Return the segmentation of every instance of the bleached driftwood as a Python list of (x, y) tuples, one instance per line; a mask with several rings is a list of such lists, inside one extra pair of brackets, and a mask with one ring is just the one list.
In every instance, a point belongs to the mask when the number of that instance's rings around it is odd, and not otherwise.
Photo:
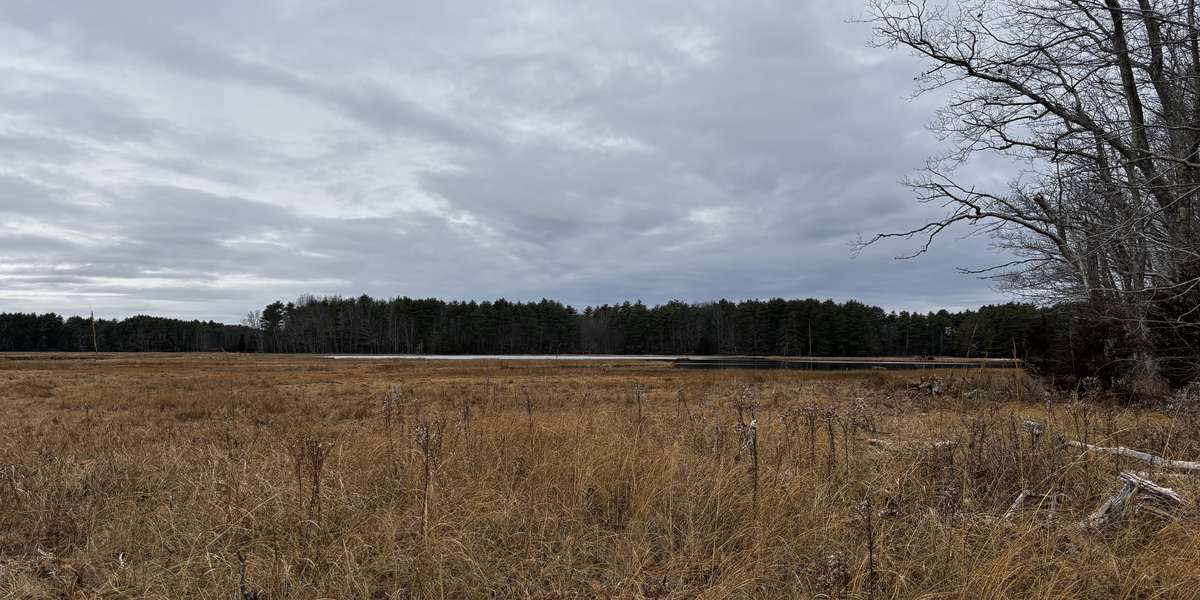
[(1166, 516), (1184, 504), (1183, 500), (1174, 490), (1162, 486), (1128, 471), (1122, 471), (1118, 477), (1124, 484), (1119, 491), (1106, 501), (1081, 524), (1086, 528), (1099, 529), (1117, 522), (1123, 518), (1131, 503), (1136, 499), (1140, 502), (1138, 510), (1162, 516)]
[(1186, 472), (1162, 472), (1152, 473), (1149, 471), (1132, 471), (1132, 473), (1140, 477), (1148, 479), (1153, 477), (1159, 480), (1167, 480), (1187, 482), (1193, 481), (1194, 475)]
[(1045, 424), (1032, 419), (1025, 419), (1022, 423), (1022, 427), (1029, 431), (1035, 435), (1039, 435), (1045, 431)]
[(1156, 466), (1193, 472), (1200, 472), (1200, 462), (1169, 459), (1134, 449), (1121, 446), (1111, 447), (1106, 447), (1073, 440), (1063, 440), (1066, 445), (1083, 449), (1094, 453), (1117, 455), (1145, 462)]
[[(1123, 482), (1122, 488), (1083, 521), (1082, 527), (1096, 529), (1105, 527), (1122, 519), (1132, 502), (1137, 501), (1139, 511), (1166, 517), (1184, 504), (1184, 500), (1172, 489), (1161, 486), (1148, 479), (1145, 473), (1122, 471), (1118, 479)], [(1153, 454), (1121, 446), (1108, 447), (1057, 437), (1062, 446), (1078, 448), (1091, 452), (1121, 456), (1148, 463), (1155, 466), (1191, 472), (1200, 472), (1200, 462), (1167, 459)], [(1032, 419), (1025, 419), (1021, 426), (1036, 436), (1047, 432), (1045, 424)], [(1024, 491), (1006, 514), (1005, 518), (1009, 517), (1025, 499)]]
[[(1148, 463), (1155, 466), (1192, 472), (1200, 472), (1200, 462), (1169, 459), (1146, 452), (1122, 446), (1107, 447), (1064, 438), (1060, 441), (1066, 446), (1078, 448), (1094, 453), (1116, 455)], [(1044, 424), (1032, 419), (1025, 419), (1021, 425), (1036, 436), (1047, 430)]]
[(957, 442), (952, 440), (944, 440), (928, 442), (910, 442), (902, 445), (884, 439), (876, 438), (865, 438), (864, 442), (874, 447), (889, 451), (894, 451), (905, 447), (938, 450), (951, 449), (957, 446)]
[(910, 383), (910, 388), (914, 390), (926, 391), (933, 395), (939, 395), (943, 393), (944, 389), (944, 383), (942, 379), (936, 377), (928, 379), (923, 377), (919, 382)]
[(1019, 494), (1002, 517), (1000, 521), (1006, 521), (1010, 519), (1021, 509), (1026, 505), (1032, 503), (1039, 507), (1047, 503), (1051, 511), (1057, 510), (1058, 502), (1063, 498), (1062, 494), (1036, 494), (1029, 490), (1024, 488)]
[(1019, 494), (1004, 515), (1003, 514), (1002, 520), (1009, 520), (1023, 504), (1026, 499), (1030, 494), (1030, 490), (1024, 489)]

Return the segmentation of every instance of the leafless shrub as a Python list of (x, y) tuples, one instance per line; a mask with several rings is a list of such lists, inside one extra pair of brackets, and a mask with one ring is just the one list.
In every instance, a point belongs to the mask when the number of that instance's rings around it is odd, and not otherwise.
[(384, 394), (382, 401), (385, 435), (387, 443), (389, 462), (392, 466), (394, 475), (399, 478), (400, 468), (399, 457), (395, 437), (395, 431), (402, 431), (404, 427), (405, 411), (405, 401), (403, 393), (398, 387), (392, 386)]
[(430, 523), (430, 516), (433, 499), (434, 476), (440, 463), (445, 425), (445, 420), (439, 415), (431, 419), (423, 419), (416, 424), (414, 440), (422, 459), (423, 473), (422, 504), (422, 530), (424, 539), (428, 539)]
[(759, 472), (758, 429), (758, 421), (751, 412), (749, 422), (743, 421), (743, 414), (739, 412), (739, 420), (736, 427), (739, 435), (739, 441), (741, 450), (746, 453), (748, 460), (747, 470), (752, 484), (752, 495), (753, 503), (756, 508), (758, 504)]
[(803, 416), (807, 425), (808, 437), (809, 464), (815, 464), (816, 460), (816, 437), (819, 425), (822, 418), (823, 409), (812, 402), (807, 402), (798, 409)]
[(878, 575), (876, 569), (876, 546), (877, 540), (876, 517), (871, 494), (868, 490), (863, 500), (853, 505), (850, 510), (850, 519), (860, 533), (867, 551), (867, 560), (866, 564), (867, 574), (867, 598), (874, 598), (878, 585)]
[(831, 407), (827, 407), (820, 412), (820, 416), (823, 420), (827, 434), (828, 446), (826, 475), (831, 475), (835, 472), (837, 447), (836, 438), (837, 424), (839, 419), (836, 410)]
[[(293, 469), (296, 480), (298, 504), (305, 513), (305, 519), (300, 528), (301, 543), (304, 548), (311, 547), (313, 532), (320, 532), (322, 520), (322, 498), (321, 477), (325, 462), (332, 449), (332, 444), (321, 441), (314, 437), (306, 436), (292, 442), (289, 449), (293, 464)], [(307, 504), (305, 500), (306, 494), (308, 498)]]

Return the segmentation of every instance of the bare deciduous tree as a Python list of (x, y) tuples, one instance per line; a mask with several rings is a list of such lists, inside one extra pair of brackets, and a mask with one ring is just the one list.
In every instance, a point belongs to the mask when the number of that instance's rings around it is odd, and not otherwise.
[[(909, 257), (926, 252), (934, 238), (951, 226), (963, 224), (990, 234), (1013, 258), (1002, 264), (969, 272), (997, 279), (1006, 289), (1045, 301), (1087, 307), (1088, 313), (1109, 320), (1119, 334), (1108, 341), (1110, 355), (1138, 374), (1155, 378), (1167, 375), (1177, 381), (1195, 377), (1200, 305), (1200, 222), (1196, 213), (1200, 174), (1200, 39), (1194, 0), (962, 0), (939, 7), (920, 0), (870, 0), (865, 21), (873, 27), (878, 46), (908, 48), (931, 65), (916, 77), (916, 94), (948, 89), (950, 97), (931, 125), (949, 145), (945, 155), (931, 159), (925, 171), (907, 182), (924, 202), (942, 203), (948, 209), (944, 217), (903, 232), (883, 233), (862, 242), (860, 248), (885, 238), (919, 239), (919, 245)], [(1004, 190), (980, 190), (962, 181), (956, 168), (977, 153), (998, 153), (1014, 160), (1018, 173)]]

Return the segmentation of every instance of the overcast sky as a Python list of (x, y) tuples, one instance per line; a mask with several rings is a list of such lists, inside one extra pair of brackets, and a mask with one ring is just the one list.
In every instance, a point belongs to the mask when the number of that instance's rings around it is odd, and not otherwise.
[[(1000, 300), (985, 281), (955, 273), (954, 266), (983, 267), (997, 259), (985, 239), (949, 236), (918, 261), (894, 261), (910, 245), (877, 247), (853, 258), (848, 244), (858, 236), (915, 224), (938, 210), (918, 205), (897, 180), (918, 169), (940, 144), (925, 128), (938, 100), (907, 101), (919, 64), (905, 52), (869, 49), (870, 28), (845, 21), (862, 13), (861, 1), (540, 2), (234, 1), (63, 2), (4, 0), (0, 13), (0, 309), (124, 316), (137, 313), (232, 321), (267, 302), (307, 294), (438, 296), (449, 299), (558, 299), (577, 306), (607, 302), (800, 297), (854, 298), (891, 308), (967, 307)], [(980, 172), (980, 181), (1005, 175)]]

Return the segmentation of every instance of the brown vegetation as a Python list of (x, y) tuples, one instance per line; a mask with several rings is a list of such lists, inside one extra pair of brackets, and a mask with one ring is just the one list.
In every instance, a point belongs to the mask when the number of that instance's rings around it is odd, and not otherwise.
[[(0, 357), (0, 597), (315, 598), (703, 598), (1193, 597), (1200, 588), (1200, 519), (1192, 507), (1200, 487), (1184, 472), (1062, 443), (1135, 448), (1170, 459), (1193, 460), (1200, 454), (1200, 417), (1185, 394), (1160, 410), (1110, 406), (1094, 391), (1053, 394), (1015, 372), (873, 373), (675, 371), (661, 365), (516, 363), (336, 362), (311, 357), (154, 356)], [(1085, 524), (1116, 492), (1145, 479), (1170, 489), (1182, 501), (1140, 505), (1130, 492), (1120, 515), (1098, 529)]]

